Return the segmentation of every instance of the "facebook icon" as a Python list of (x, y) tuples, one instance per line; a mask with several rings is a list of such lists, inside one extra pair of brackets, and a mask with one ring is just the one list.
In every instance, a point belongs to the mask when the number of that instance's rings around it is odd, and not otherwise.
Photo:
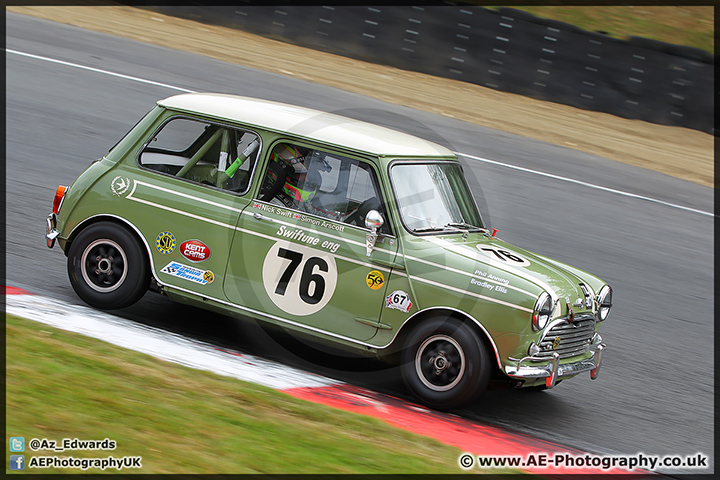
[(24, 455), (11, 455), (10, 458), (10, 466), (9, 464), (10, 470), (24, 470), (25, 462)]

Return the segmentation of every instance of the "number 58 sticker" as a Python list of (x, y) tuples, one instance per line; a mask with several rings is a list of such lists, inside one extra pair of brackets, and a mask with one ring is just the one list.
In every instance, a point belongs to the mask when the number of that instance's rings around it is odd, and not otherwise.
[(303, 316), (310, 315), (319, 311), (329, 302), (335, 290), (337, 282), (337, 267), (333, 256), (325, 252), (288, 242), (281, 241), (274, 244), (268, 252), (264, 261), (262, 274), (264, 287), (272, 302), (280, 309), (292, 315)]

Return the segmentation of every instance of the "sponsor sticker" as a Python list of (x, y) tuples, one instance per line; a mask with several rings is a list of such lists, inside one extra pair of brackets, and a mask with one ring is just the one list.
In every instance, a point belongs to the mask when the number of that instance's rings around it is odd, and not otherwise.
[(373, 290), (377, 290), (381, 288), (385, 281), (384, 276), (381, 272), (377, 270), (373, 270), (366, 275), (366, 280), (367, 286)]
[(399, 310), (407, 314), (412, 306), (408, 293), (401, 290), (396, 290), (386, 297), (386, 308), (395, 309)]
[(211, 257), (211, 251), (209, 247), (199, 240), (195, 239), (196, 240), (190, 240), (183, 242), (180, 246), (180, 252), (182, 256), (193, 262), (201, 262)]
[(117, 176), (112, 180), (111, 185), (111, 190), (115, 195), (120, 196), (124, 195), (129, 189), (131, 185), (131, 181), (127, 177)]
[(175, 261), (171, 262), (160, 270), (163, 273), (203, 285), (204, 285), (214, 282), (214, 275), (212, 271), (199, 269), (194, 267), (185, 265)]
[(334, 253), (339, 249), (340, 244), (326, 240), (320, 243), (320, 238), (313, 236), (301, 229), (287, 229), (283, 224), (276, 233), (278, 235), (285, 238), (312, 246), (319, 246)]
[(168, 231), (164, 231), (159, 234), (156, 238), (156, 246), (159, 252), (165, 255), (171, 254), (174, 250), (176, 246), (176, 241), (175, 237), (172, 233)]

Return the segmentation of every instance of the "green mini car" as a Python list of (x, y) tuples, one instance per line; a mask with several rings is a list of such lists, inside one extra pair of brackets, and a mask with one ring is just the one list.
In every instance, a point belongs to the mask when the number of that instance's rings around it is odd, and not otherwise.
[(183, 94), (161, 100), (102, 158), (91, 164), (69, 187), (59, 186), (47, 223), (46, 242), (51, 249), (57, 241), (66, 255), (69, 280), (81, 300), (98, 309), (118, 309), (132, 305), (150, 289), (180, 302), (242, 318), (249, 317), (332, 345), (399, 363), (406, 386), (421, 402), (436, 409), (450, 409), (473, 401), (493, 379), (511, 382), (516, 387), (552, 388), (558, 381), (586, 372), (596, 379), (605, 345), (597, 331), (612, 307), (612, 289), (605, 282), (583, 271), (511, 245), (496, 237), (484, 224), (456, 156), (450, 150), (420, 138), (337, 115), (279, 103), (220, 94)]

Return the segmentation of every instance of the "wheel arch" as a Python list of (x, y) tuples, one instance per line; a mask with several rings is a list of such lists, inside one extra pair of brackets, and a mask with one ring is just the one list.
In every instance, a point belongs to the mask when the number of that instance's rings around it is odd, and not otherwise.
[(424, 309), (414, 314), (405, 321), (387, 349), (387, 354), (394, 355), (398, 353), (402, 347), (406, 338), (414, 328), (430, 318), (439, 317), (443, 317), (454, 318), (469, 325), (488, 349), (494, 353), (497, 368), (502, 370), (502, 365), (499, 353), (496, 345), (491, 336), (481, 322), (465, 312), (451, 307), (441, 306)]
[(70, 249), (70, 246), (75, 238), (84, 230), (88, 227), (99, 222), (106, 221), (127, 227), (136, 240), (144, 247), (146, 254), (145, 259), (149, 267), (150, 274), (157, 282), (157, 277), (152, 260), (152, 251), (149, 245), (136, 226), (124, 218), (110, 214), (100, 214), (87, 218), (74, 227), (68, 236), (64, 250), (66, 257)]

